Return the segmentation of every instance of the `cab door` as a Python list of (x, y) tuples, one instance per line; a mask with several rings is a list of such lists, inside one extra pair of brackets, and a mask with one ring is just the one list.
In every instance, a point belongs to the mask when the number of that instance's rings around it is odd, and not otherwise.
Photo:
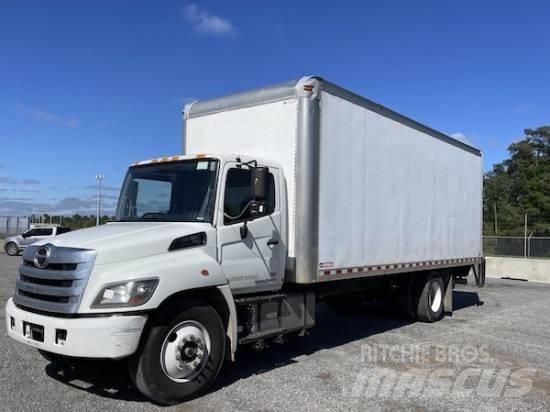
[(252, 199), (251, 192), (251, 170), (246, 166), (237, 167), (237, 163), (227, 163), (223, 172), (221, 197), (218, 209), (218, 235), (219, 257), (220, 263), (229, 281), (233, 293), (243, 293), (274, 290), (279, 290), (283, 282), (286, 258), (286, 247), (281, 232), (282, 219), (281, 214), (281, 174), (279, 169), (269, 167), (266, 206), (263, 214), (252, 219), (247, 207)]

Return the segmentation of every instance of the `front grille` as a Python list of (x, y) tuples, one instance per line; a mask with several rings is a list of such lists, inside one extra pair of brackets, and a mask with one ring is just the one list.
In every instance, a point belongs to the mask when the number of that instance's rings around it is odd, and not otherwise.
[[(40, 246), (32, 245), (26, 248), (23, 257), (23, 263), (19, 269), (19, 278), (16, 284), (16, 292), (14, 296), (14, 303), (19, 306), (46, 312), (69, 314), (77, 312), (85, 287), (93, 267), (96, 255), (94, 250), (61, 247), (49, 244)], [(37, 262), (42, 268), (36, 266), (34, 259), (41, 247), (41, 258)], [(42, 259), (47, 254), (47, 263)]]

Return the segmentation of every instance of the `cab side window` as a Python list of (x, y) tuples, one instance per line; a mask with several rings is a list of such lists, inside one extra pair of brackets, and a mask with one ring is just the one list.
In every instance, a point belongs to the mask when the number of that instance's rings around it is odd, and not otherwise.
[[(224, 225), (232, 224), (248, 220), (250, 217), (248, 206), (253, 199), (251, 193), (251, 173), (250, 169), (232, 168), (227, 173), (224, 201)], [(273, 174), (268, 173), (266, 207), (266, 215), (273, 213), (275, 206), (275, 186)]]

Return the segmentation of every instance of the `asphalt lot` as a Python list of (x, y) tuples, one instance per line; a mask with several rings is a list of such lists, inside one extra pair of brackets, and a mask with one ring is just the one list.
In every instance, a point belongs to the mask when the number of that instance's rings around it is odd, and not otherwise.
[[(550, 285), (495, 279), (489, 279), (484, 289), (461, 285), (455, 290), (455, 314), (435, 324), (410, 323), (379, 308), (371, 308), (352, 315), (336, 315), (320, 304), (318, 310), (318, 323), (309, 336), (292, 338), (289, 342), (258, 352), (247, 350), (240, 352), (236, 364), (226, 364), (217, 383), (206, 396), (171, 408), (159, 407), (148, 402), (132, 387), (123, 362), (94, 362), (75, 370), (60, 368), (43, 359), (36, 350), (13, 341), (6, 336), (5, 325), (0, 329), (0, 410), (183, 410), (390, 410), (550, 410)], [(0, 254), (0, 314), (3, 320), (5, 302), (12, 293), (20, 258)]]

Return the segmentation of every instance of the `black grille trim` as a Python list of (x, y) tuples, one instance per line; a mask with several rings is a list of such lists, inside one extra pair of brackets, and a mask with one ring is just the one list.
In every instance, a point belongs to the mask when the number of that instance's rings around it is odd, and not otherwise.
[[(69, 271), (73, 271), (77, 269), (78, 264), (76, 263), (51, 263), (46, 266), (43, 270)], [(34, 263), (30, 261), (24, 260), (23, 265), (34, 268), (37, 268)]]
[(35, 278), (24, 275), (20, 275), (20, 280), (23, 282), (41, 285), (59, 287), (73, 287), (73, 280), (53, 279), (47, 279)]
[(22, 290), (18, 290), (18, 294), (32, 299), (40, 300), (48, 302), (63, 303), (69, 303), (69, 297), (65, 297), (53, 296), (45, 295), (34, 293), (29, 292)]

